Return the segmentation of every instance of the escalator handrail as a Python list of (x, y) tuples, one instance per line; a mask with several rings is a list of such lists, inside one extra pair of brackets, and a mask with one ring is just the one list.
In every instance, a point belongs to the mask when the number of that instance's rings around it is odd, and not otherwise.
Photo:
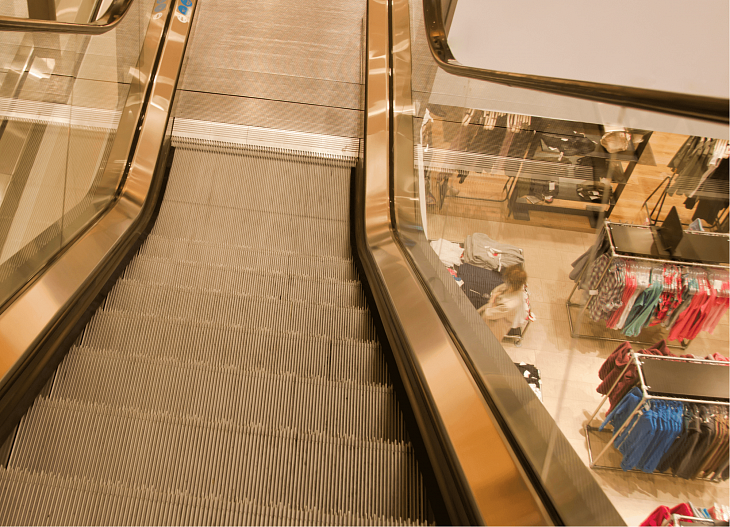
[(385, 337), (396, 375), (402, 385), (418, 429), (419, 443), (429, 460), (429, 481), (438, 488), (439, 523), (458, 525), (547, 525), (559, 523), (546, 508), (525, 473), (516, 453), (504, 439), (496, 419), (449, 332), (431, 301), (416, 269), (410, 264), (394, 222), (392, 194), (394, 119), (397, 104), (391, 99), (395, 58), (391, 50), (390, 32), (399, 33), (391, 15), (392, 1), (368, 0), (366, 39), (365, 141), (362, 162), (356, 171), (353, 186), (352, 238), (355, 260)]
[[(160, 153), (169, 130), (168, 121), (193, 16), (179, 17), (169, 16), (172, 10), (167, 2), (161, 18), (153, 20), (155, 28), (148, 29), (143, 52), (158, 57), (145, 61), (141, 76), (151, 84), (144, 100), (156, 102), (146, 104), (138, 134), (138, 139), (132, 148), (128, 171), (116, 198), (101, 216), (72, 243), (62, 249), (57, 258), (26, 286), (0, 314), (0, 441), (7, 437), (30, 405), (63, 356), (63, 350), (74, 343), (73, 327), (94, 310), (87, 310), (123, 260), (152, 217), (161, 186), (160, 169)], [(194, 13), (196, 1), (192, 0), (189, 13)]]
[(0, 17), (0, 31), (47, 32), (56, 33), (97, 35), (105, 33), (115, 28), (129, 11), (134, 0), (112, 0), (106, 12), (93, 22), (87, 23), (77, 23), (9, 17)]
[(450, 49), (443, 21), (440, 0), (423, 0), (424, 22), (429, 48), (434, 59), (440, 68), (453, 75), (496, 83), (518, 88), (522, 88), (598, 102), (658, 112), (676, 116), (726, 124), (730, 122), (729, 113), (730, 101), (726, 98), (719, 98), (616, 85), (492, 70), (466, 66), (457, 61)]

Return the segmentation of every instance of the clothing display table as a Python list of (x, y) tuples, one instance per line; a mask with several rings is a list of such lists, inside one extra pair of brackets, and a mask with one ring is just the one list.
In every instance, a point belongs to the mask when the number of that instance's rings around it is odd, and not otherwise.
[(601, 130), (598, 125), (582, 124), (583, 133), (579, 135), (537, 133), (528, 154), (530, 159), (541, 162), (540, 170), (534, 170), (520, 175), (512, 190), (509, 201), (510, 212), (515, 219), (530, 221), (530, 210), (587, 216), (591, 226), (595, 227), (601, 212), (609, 217), (622, 193), (651, 136), (651, 132), (643, 130), (629, 130), (631, 138), (642, 138), (636, 143), (629, 139), (627, 150), (611, 154), (600, 144)]

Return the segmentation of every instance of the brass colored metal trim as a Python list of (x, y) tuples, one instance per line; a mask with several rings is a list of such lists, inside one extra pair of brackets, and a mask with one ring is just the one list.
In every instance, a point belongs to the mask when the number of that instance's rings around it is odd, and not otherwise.
[(518, 88), (523, 88), (620, 106), (660, 112), (666, 114), (726, 124), (730, 123), (730, 101), (726, 98), (718, 98), (615, 85), (483, 69), (465, 66), (457, 61), (450, 49), (443, 23), (440, 0), (423, 0), (424, 20), (429, 48), (434, 59), (441, 68), (454, 75), (486, 81)]
[[(364, 223), (365, 236), (358, 246), (364, 245), (361, 258), (369, 259), (374, 268), (368, 276), (381, 293), (374, 295), (380, 315), (387, 313), (397, 321), (398, 330), (384, 322), (390, 342), (400, 342), (402, 351), (393, 353), (401, 377), (416, 385), (409, 392), (422, 391), (426, 405), (412, 404), (420, 429), (425, 431), (424, 443), (432, 460), (445, 459), (446, 463), (435, 463), (434, 474), (442, 491), (448, 515), (458, 524), (553, 524), (529, 482), (475, 381), (402, 249), (395, 232), (391, 204), (394, 189), (390, 187), (391, 159), (390, 150), (391, 132), (407, 134), (407, 117), (397, 125), (392, 122), (409, 115), (409, 103), (397, 102), (390, 108), (391, 69), (388, 0), (368, 0), (368, 66), (367, 70)], [(408, 29), (394, 21), (394, 33), (400, 39), (392, 46), (396, 51), (409, 46)], [(393, 77), (394, 88), (402, 94), (410, 87), (409, 80)], [(407, 164), (412, 175), (412, 152), (402, 152), (396, 156)], [(396, 53), (395, 61), (406, 58)]]
[(117, 26), (128, 12), (133, 0), (112, 0), (106, 12), (96, 20), (87, 24), (53, 21), (47, 20), (25, 19), (10, 17), (0, 17), (0, 31), (46, 32), (57, 33), (97, 35), (105, 33)]
[[(171, 19), (160, 57), (159, 66), (154, 70), (156, 60), (143, 60), (139, 78), (145, 79), (144, 86), (151, 82), (151, 92), (128, 173), (117, 198), (93, 226), (64, 251), (52, 265), (20, 294), (0, 315), (0, 398), (8, 392), (15, 376), (32, 357), (35, 349), (43, 340), (48, 331), (71, 306), (84, 287), (90, 284), (108, 256), (114, 253), (130, 230), (136, 228), (147, 201), (159, 153), (165, 133), (172, 101), (190, 28), (190, 14), (195, 8), (195, 0), (184, 0), (192, 5), (186, 7), (187, 16), (175, 11)], [(150, 33), (162, 37), (169, 11), (169, 5), (163, 16), (151, 21)], [(143, 56), (156, 57), (160, 39), (145, 39)], [(133, 132), (136, 126), (124, 132)]]

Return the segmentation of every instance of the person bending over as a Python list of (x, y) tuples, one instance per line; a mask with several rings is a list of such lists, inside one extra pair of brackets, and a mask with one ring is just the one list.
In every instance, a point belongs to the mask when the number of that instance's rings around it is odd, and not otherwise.
[(524, 286), (527, 280), (527, 275), (521, 266), (516, 265), (506, 268), (503, 273), (504, 283), (493, 290), (488, 303), (481, 307), (478, 312), (496, 337), (500, 340), (514, 327), (520, 327), (526, 318), (526, 313), (524, 303)]

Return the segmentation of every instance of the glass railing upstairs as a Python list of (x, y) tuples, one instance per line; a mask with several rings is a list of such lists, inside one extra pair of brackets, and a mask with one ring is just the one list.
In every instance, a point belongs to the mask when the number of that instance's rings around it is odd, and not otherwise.
[[(673, 504), (691, 500), (711, 505), (719, 492), (727, 495), (727, 476), (718, 465), (695, 471), (687, 485), (673, 483), (675, 471), (639, 462), (613, 441), (611, 427), (598, 431), (609, 410), (600, 403), (611, 387), (602, 380), (617, 354), (650, 349), (666, 356), (728, 357), (728, 130), (727, 71), (727, 28), (713, 36), (721, 65), (705, 76), (725, 84), (718, 90), (680, 94), (674, 85), (647, 83), (636, 90), (614, 83), (601, 92), (591, 79), (546, 84), (546, 75), (499, 74), (503, 67), (469, 63), (465, 52), (448, 54), (451, 39), (463, 38), (460, 50), (498, 34), (504, 47), (514, 43), (549, 69), (565, 66), (562, 59), (534, 40), (516, 16), (503, 24), (483, 14), (483, 10), (515, 8), (482, 2), (393, 1), (392, 34), (393, 230), (486, 397), (502, 420), (506, 437), (526, 462), (526, 468), (561, 524), (640, 524), (657, 506), (669, 504), (646, 496), (671, 495)], [(714, 317), (696, 325), (683, 316), (679, 297), (702, 302)], [(629, 61), (650, 68), (642, 57), (654, 55), (631, 44), (621, 50)], [(428, 10), (442, 8), (438, 25), (428, 18)], [(473, 29), (456, 37), (460, 24)], [(474, 8), (471, 18), (458, 10)], [(529, 9), (557, 8), (551, 3)], [(595, 61), (608, 59), (596, 51)]]
[(6, 302), (83, 230), (112, 201), (125, 170), (148, 79), (139, 74), (156, 59), (156, 51), (144, 47), (154, 6), (153, 0), (134, 0), (124, 18), (113, 30), (97, 36), (66, 33), (0, 31), (0, 305)]
[[(652, 110), (668, 115), (702, 119), (727, 124), (729, 119), (727, 2), (713, 0), (703, 5), (701, 10), (691, 4), (650, 1), (637, 5), (623, 0), (617, 3), (588, 5), (578, 0), (535, 5), (529, 2), (513, 2), (496, 5), (475, 0), (424, 0), (423, 6), (427, 48), (440, 67), (453, 75), (482, 80), (505, 86), (528, 89), (595, 102), (618, 105), (626, 109)], [(683, 31), (668, 33), (664, 29), (681, 21)], [(702, 48), (706, 53), (695, 53)]]

